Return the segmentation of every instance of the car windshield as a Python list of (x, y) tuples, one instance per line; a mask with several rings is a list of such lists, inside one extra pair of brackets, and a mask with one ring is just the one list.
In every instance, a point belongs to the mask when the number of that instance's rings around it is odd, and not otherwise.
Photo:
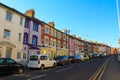
[(54, 59), (56, 60), (60, 60), (65, 59), (68, 57), (64, 56), (58, 56)]
[(74, 58), (80, 58), (80, 56), (79, 55), (75, 55)]
[(0, 64), (2, 64), (4, 60), (5, 59), (0, 59)]
[(69, 58), (74, 58), (74, 56), (70, 56)]
[(36, 55), (32, 55), (31, 57), (30, 55), (30, 60), (38, 60), (38, 56)]

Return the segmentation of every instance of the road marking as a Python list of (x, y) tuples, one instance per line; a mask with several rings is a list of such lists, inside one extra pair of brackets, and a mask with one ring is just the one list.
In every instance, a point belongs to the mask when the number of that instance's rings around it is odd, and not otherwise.
[(18, 76), (19, 77), (23, 76), (26, 77), (30, 77), (32, 75), (24, 74), (14, 74), (14, 76)]
[(72, 67), (64, 68), (57, 71), (55, 72), (59, 72), (67, 70), (73, 68), (73, 65)]
[(98, 80), (102, 80), (101, 79), (106, 68), (108, 63), (107, 63), (101, 73), (99, 77), (98, 76)]
[(47, 75), (48, 74), (44, 74), (42, 75), (41, 75), (34, 77), (27, 79), (28, 80), (32, 80), (43, 77)]
[(89, 80), (95, 80), (100, 77), (98, 76), (102, 74), (99, 74), (104, 70), (107, 65), (107, 64), (110, 59), (110, 58), (106, 60), (103, 64), (95, 73)]

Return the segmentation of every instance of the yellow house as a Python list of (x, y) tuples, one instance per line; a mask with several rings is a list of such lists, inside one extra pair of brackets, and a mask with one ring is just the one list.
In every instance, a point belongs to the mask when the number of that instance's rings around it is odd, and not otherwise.
[(1, 3), (0, 4), (0, 57), (5, 57), (9, 58), (9, 57), (17, 61), (18, 61), (23, 58), (22, 45), (23, 47), (23, 38), (24, 24), (25, 16), (21, 13), (16, 10), (5, 5)]

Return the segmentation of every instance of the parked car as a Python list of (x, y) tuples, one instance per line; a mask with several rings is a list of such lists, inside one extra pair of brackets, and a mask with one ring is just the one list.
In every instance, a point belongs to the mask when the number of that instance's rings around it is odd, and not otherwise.
[(70, 60), (69, 60), (68, 56), (64, 55), (65, 56), (58, 56), (53, 59), (56, 60), (58, 66), (59, 65), (63, 65), (63, 66), (67, 64), (70, 64)]
[(25, 71), (25, 67), (21, 64), (17, 63), (17, 62), (10, 58), (0, 58), (0, 75), (4, 74), (13, 73), (23, 73)]
[(55, 67), (56, 65), (56, 61), (54, 60), (49, 59), (48, 55), (32, 54), (34, 55), (30, 55), (29, 61), (28, 64), (28, 68), (31, 68), (29, 69), (34, 68), (40, 68), (42, 70), (45, 68), (51, 67)]
[(93, 58), (97, 58), (100, 57), (100, 54), (96, 53), (97, 54), (93, 54)]
[(83, 61), (83, 56), (78, 54), (77, 54), (73, 56), (68, 57), (70, 58), (69, 59), (71, 62), (72, 63)]
[(90, 60), (91, 59), (93, 58), (93, 53), (89, 53), (88, 55)]
[(84, 56), (84, 60), (89, 60), (90, 59), (88, 55), (84, 55), (83, 58)]

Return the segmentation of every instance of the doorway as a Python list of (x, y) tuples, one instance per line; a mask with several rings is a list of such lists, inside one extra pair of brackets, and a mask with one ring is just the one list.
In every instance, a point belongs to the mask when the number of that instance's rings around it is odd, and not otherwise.
[(12, 48), (6, 48), (6, 58), (11, 58), (12, 52)]

